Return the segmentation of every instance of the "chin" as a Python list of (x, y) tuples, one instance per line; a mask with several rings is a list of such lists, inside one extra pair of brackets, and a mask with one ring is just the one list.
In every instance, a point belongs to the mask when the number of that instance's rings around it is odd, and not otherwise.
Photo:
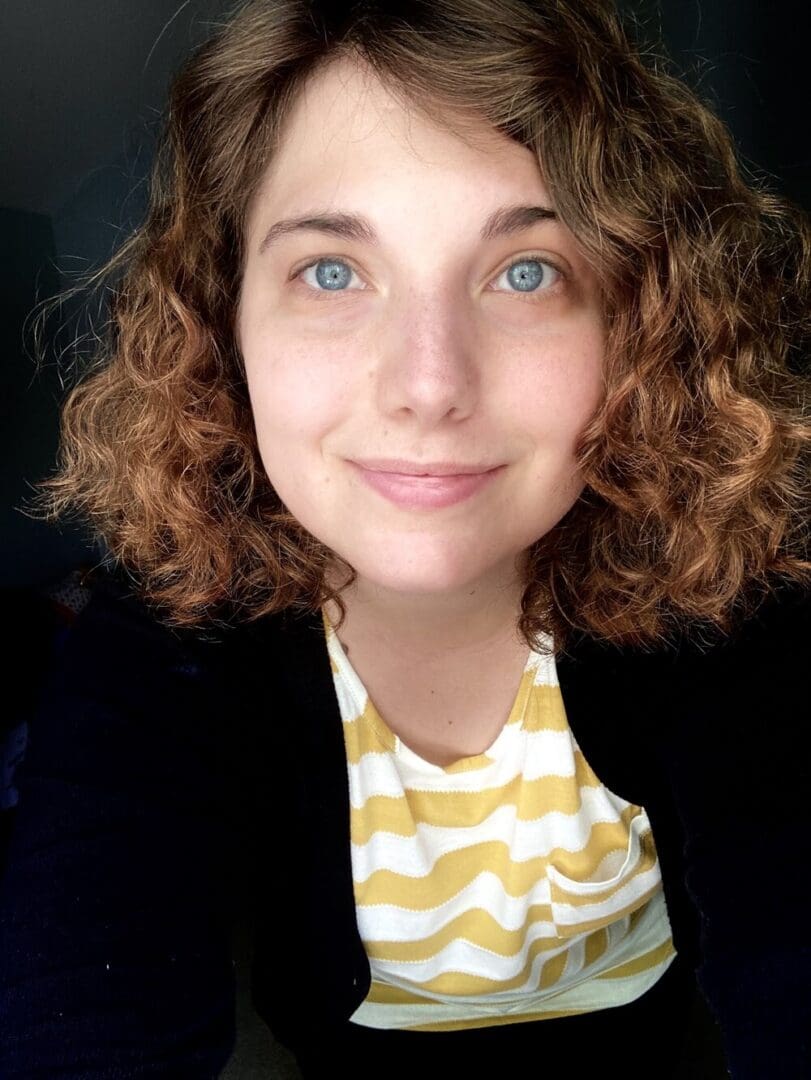
[(469, 592), (484, 578), (489, 578), (497, 572), (497, 568), (489, 565), (464, 566), (432, 565), (428, 563), (400, 562), (392, 558), (385, 565), (371, 564), (364, 560), (352, 564), (355, 568), (359, 578), (374, 588), (395, 593), (431, 596), (439, 596), (462, 590)]

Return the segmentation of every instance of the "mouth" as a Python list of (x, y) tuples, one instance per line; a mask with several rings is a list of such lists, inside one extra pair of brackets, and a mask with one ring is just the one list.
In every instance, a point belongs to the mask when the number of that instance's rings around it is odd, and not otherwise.
[(403, 473), (370, 468), (355, 461), (350, 463), (366, 486), (396, 505), (406, 509), (417, 510), (439, 509), (465, 501), (485, 489), (507, 466), (498, 466), (482, 472), (456, 473)]
[(366, 470), (400, 476), (434, 477), (484, 475), (502, 466), (488, 463), (471, 464), (459, 462), (439, 461), (418, 463), (402, 459), (351, 459), (352, 463)]

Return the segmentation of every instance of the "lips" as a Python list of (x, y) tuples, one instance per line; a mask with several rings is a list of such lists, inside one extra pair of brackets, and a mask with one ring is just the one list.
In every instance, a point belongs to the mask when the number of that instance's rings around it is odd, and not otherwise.
[(447, 461), (434, 461), (419, 463), (401, 459), (354, 459), (354, 463), (368, 470), (376, 472), (384, 472), (397, 475), (424, 476), (442, 476), (479, 475), (490, 471), (500, 466), (487, 463), (472, 464), (458, 463)]
[(505, 466), (501, 466), (478, 473), (434, 475), (419, 475), (411, 473), (400, 473), (368, 468), (355, 462), (350, 462), (363, 482), (389, 501), (405, 509), (439, 509), (459, 503), (473, 496), (486, 487), (502, 472)]

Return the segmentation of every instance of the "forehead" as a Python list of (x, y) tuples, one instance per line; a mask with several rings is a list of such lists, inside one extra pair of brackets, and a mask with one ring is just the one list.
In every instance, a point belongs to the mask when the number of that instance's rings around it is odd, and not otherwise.
[(514, 196), (529, 195), (550, 204), (535, 154), (470, 112), (442, 110), (440, 121), (426, 116), (417, 103), (391, 90), (369, 67), (358, 60), (342, 57), (317, 70), (305, 83), (283, 125), (280, 142), (256, 193), (259, 201), (286, 208), (305, 197), (326, 204), (351, 188), (369, 191), (416, 189), (438, 192), (445, 187), (502, 191), (507, 184)]

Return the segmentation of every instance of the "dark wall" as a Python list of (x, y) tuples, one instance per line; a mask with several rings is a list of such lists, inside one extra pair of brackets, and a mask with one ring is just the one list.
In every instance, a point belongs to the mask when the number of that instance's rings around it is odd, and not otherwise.
[[(34, 365), (24, 323), (37, 301), (72, 283), (76, 275), (100, 264), (144, 211), (146, 178), (170, 76), (190, 48), (209, 34), (223, 0), (36, 0), (4, 5), (0, 19), (0, 162), (0, 234), (3, 307), (0, 322), (3, 363), (3, 392), (0, 407), (3, 467), (0, 471), (0, 587), (40, 583), (59, 576), (96, 552), (80, 530), (67, 524), (56, 528), (30, 519), (21, 508), (32, 493), (31, 483), (52, 473), (58, 440), (58, 411), (64, 392), (56, 362), (56, 349), (41, 370)], [(87, 327), (68, 304), (59, 349)]]
[[(3, 435), (3, 467), (0, 473), (0, 586), (38, 583), (60, 574), (94, 552), (74, 527), (56, 528), (28, 519), (20, 508), (35, 481), (50, 473), (55, 462), (58, 406), (64, 392), (54, 360), (38, 372), (24, 348), (23, 325), (35, 302), (71, 282), (71, 274), (99, 264), (143, 213), (146, 177), (170, 75), (192, 45), (206, 36), (225, 7), (221, 0), (31, 0), (4, 5), (0, 21), (0, 96), (3, 120), (0, 130), (0, 228), (3, 310), (0, 319), (4, 366), (0, 429)], [(661, 37), (677, 65), (731, 127), (746, 162), (774, 177), (776, 187), (801, 204), (811, 208), (811, 154), (806, 106), (804, 41), (799, 3), (747, 1), (640, 0), (622, 5), (638, 17), (651, 40)]]

